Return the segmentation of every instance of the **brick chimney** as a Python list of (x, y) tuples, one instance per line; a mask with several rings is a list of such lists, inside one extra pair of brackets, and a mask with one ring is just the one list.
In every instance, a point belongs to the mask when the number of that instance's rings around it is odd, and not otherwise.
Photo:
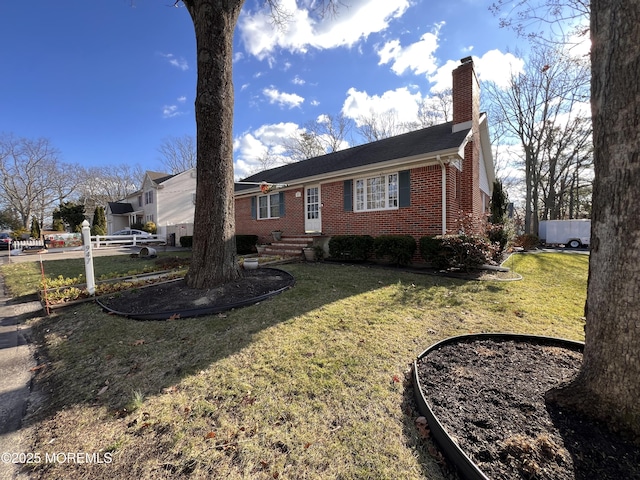
[(453, 99), (453, 116), (454, 132), (456, 125), (478, 119), (479, 115), (479, 84), (475, 72), (472, 57), (466, 57), (461, 60), (461, 65), (456, 68), (452, 73), (453, 77), (452, 91)]
[(461, 177), (460, 208), (466, 215), (470, 213), (479, 218), (483, 215), (482, 206), (482, 199), (479, 186), (480, 140), (479, 131), (480, 102), (479, 91), (479, 83), (476, 76), (472, 57), (461, 58), (461, 63), (453, 72), (452, 94), (453, 98), (453, 132), (471, 129), (471, 136), (465, 148)]

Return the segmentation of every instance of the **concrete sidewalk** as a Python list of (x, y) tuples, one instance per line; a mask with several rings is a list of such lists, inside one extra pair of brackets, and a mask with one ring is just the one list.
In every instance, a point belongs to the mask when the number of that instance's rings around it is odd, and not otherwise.
[[(21, 429), (23, 416), (26, 411), (29, 398), (32, 375), (31, 369), (36, 366), (32, 348), (28, 343), (29, 328), (24, 324), (25, 318), (43, 308), (39, 302), (31, 302), (16, 304), (11, 304), (11, 299), (6, 296), (4, 285), (4, 280), (0, 275), (0, 455), (4, 453), (28, 453), (28, 445), (25, 444)], [(8, 479), (27, 478), (24, 474), (19, 474), (15, 464), (4, 462), (0, 458), (0, 480)]]

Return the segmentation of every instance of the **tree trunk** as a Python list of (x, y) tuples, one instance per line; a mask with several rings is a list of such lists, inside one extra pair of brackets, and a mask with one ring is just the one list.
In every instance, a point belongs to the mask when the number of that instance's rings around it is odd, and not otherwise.
[(186, 281), (191, 288), (207, 288), (239, 278), (240, 272), (236, 257), (232, 131), (234, 96), (232, 72), (232, 44), (234, 31), (244, 0), (217, 1), (213, 0), (183, 0), (194, 22), (197, 51), (197, 85), (195, 107), (197, 131), (197, 179), (192, 258)]
[(640, 143), (638, 120), (640, 116), (640, 42), (640, 3), (623, 0), (593, 0), (591, 4), (592, 66), (592, 104), (595, 176), (593, 195), (591, 246), (586, 312), (584, 364), (576, 380), (565, 389), (548, 392), (549, 399), (578, 409), (607, 422), (616, 430), (631, 432), (640, 442), (640, 268)]

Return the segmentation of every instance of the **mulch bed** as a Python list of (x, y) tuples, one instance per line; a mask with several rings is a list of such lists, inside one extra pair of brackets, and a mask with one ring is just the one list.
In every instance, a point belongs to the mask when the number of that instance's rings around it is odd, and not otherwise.
[(270, 293), (278, 291), (291, 285), (291, 278), (287, 273), (280, 270), (269, 268), (261, 268), (254, 270), (243, 270), (241, 276), (238, 280), (212, 288), (202, 290), (189, 288), (183, 280), (175, 281), (127, 291), (101, 298), (100, 302), (106, 307), (112, 310), (133, 315), (148, 314), (159, 312), (175, 312), (179, 317), (179, 312), (217, 307), (222, 309), (260, 298)]
[(545, 403), (544, 392), (572, 378), (579, 370), (582, 360), (582, 353), (561, 347), (537, 345), (527, 342), (484, 339), (471, 342), (461, 342), (444, 345), (424, 356), (418, 363), (418, 378), (431, 409), (450, 435), (486, 476), (492, 479), (514, 479), (605, 480), (640, 479), (640, 449), (635, 445), (610, 432), (604, 427), (573, 413)]

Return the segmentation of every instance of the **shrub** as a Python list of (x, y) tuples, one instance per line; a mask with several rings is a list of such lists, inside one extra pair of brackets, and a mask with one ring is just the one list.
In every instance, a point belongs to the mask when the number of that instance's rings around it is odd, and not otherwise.
[(500, 248), (500, 252), (504, 251), (511, 237), (511, 230), (508, 224), (496, 224), (488, 223), (486, 232), (488, 239), (492, 242), (498, 244)]
[(420, 254), (424, 261), (430, 264), (436, 268), (447, 268), (448, 263), (443, 253), (443, 237), (431, 236), (420, 237), (419, 244), (419, 248)]
[(187, 248), (191, 248), (193, 243), (193, 236), (181, 236), (180, 239), (180, 243), (181, 247)]
[(157, 232), (157, 227), (155, 223), (150, 221), (145, 223), (143, 228), (141, 229), (151, 234), (156, 234)]
[(471, 235), (462, 234), (458, 235), (445, 235), (432, 238), (428, 237), (421, 238), (421, 253), (424, 259), (437, 268), (459, 268), (468, 269), (489, 263), (497, 256), (499, 249), (497, 245), (490, 242), (487, 238), (477, 235)]
[(374, 250), (377, 258), (389, 257), (393, 263), (400, 265), (407, 265), (411, 260), (417, 248), (417, 244), (415, 238), (410, 235), (382, 235), (374, 239)]
[(539, 237), (533, 234), (524, 234), (519, 236), (515, 239), (514, 244), (521, 247), (525, 250), (530, 250), (537, 247), (540, 243)]
[(246, 254), (251, 253), (255, 251), (255, 246), (258, 241), (258, 235), (235, 235), (236, 246), (237, 254)]
[(329, 241), (329, 256), (334, 259), (353, 261), (362, 261), (366, 260), (373, 247), (373, 238), (368, 235), (338, 235), (332, 237)]

